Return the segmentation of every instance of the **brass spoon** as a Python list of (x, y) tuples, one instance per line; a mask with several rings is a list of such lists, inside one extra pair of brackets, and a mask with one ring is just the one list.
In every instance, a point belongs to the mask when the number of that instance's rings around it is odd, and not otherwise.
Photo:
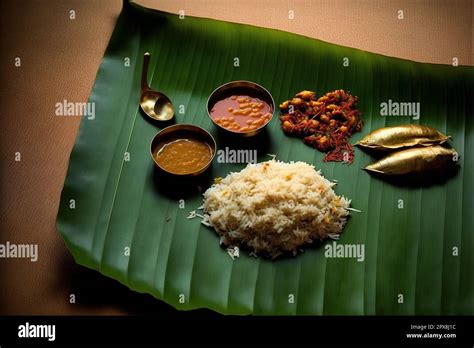
[(150, 88), (147, 82), (147, 78), (148, 68), (150, 58), (150, 54), (148, 52), (144, 54), (144, 59), (142, 71), (141, 84), (140, 104), (141, 108), (146, 115), (155, 120), (162, 121), (166, 121), (172, 119), (174, 115), (174, 108), (169, 98), (163, 94), (154, 90)]

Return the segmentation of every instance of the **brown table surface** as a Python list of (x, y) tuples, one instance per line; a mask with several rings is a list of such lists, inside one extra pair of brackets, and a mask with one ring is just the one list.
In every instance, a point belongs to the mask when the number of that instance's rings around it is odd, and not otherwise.
[[(63, 100), (83, 102), (88, 98), (109, 39), (122, 5), (122, 0), (57, 0), (33, 1), (21, 0), (17, 1), (2, 1), (0, 6), (1, 20), (0, 70), (1, 74), (0, 143), (1, 168), (0, 243), (36, 243), (39, 247), (39, 257), (37, 263), (24, 259), (0, 259), (0, 314), (121, 314), (170, 312), (169, 308), (150, 296), (135, 293), (114, 281), (75, 264), (56, 230), (55, 223), (61, 190), (64, 182), (70, 152), (73, 146), (81, 118), (61, 118), (54, 115), (54, 104)], [(473, 65), (473, 1), (440, 1), (260, 0), (171, 0), (149, 1), (141, 0), (140, 4), (176, 13), (182, 9), (188, 14), (281, 29), (339, 44), (388, 55), (424, 62), (450, 64), (455, 56), (462, 65)], [(294, 10), (295, 19), (289, 21), (287, 13)], [(75, 20), (69, 19), (69, 10), (75, 10)], [(21, 58), (21, 67), (15, 67), (15, 57)], [(15, 161), (15, 152), (21, 152), (21, 161)], [(76, 303), (69, 303), (70, 293), (75, 295)], [(404, 19), (398, 19), (399, 10), (403, 11)]]

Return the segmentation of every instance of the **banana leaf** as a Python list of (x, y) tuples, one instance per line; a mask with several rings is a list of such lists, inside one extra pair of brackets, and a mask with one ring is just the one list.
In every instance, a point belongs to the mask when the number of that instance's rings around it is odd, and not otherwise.
[[(293, 315), (357, 315), (474, 314), (474, 207), (473, 67), (423, 64), (343, 47), (285, 32), (201, 18), (185, 17), (144, 8), (126, 1), (98, 72), (89, 102), (95, 103), (95, 119), (83, 118), (70, 159), (57, 219), (57, 226), (76, 262), (117, 280), (137, 292), (148, 293), (180, 310), (207, 308), (224, 314)], [(248, 256), (245, 252), (234, 262), (220, 246), (217, 234), (196, 219), (187, 219), (188, 213), (202, 205), (202, 192), (210, 183), (192, 183), (185, 191), (178, 186), (162, 188), (149, 152), (150, 142), (161, 126), (146, 119), (138, 107), (142, 59), (145, 52), (151, 52), (149, 76), (151, 87), (166, 94), (176, 106), (176, 122), (196, 124), (207, 129), (216, 137), (219, 149), (228, 145), (228, 140), (217, 132), (206, 112), (207, 97), (218, 86), (231, 80), (251, 80), (269, 89), (278, 104), (304, 89), (315, 90), (318, 95), (341, 88), (359, 97), (359, 107), (366, 126), (350, 140), (356, 141), (376, 128), (404, 123), (418, 123), (431, 126), (452, 137), (450, 144), (461, 155), (459, 171), (447, 181), (428, 185), (400, 185), (372, 177), (360, 169), (375, 159), (357, 148), (353, 165), (322, 162), (323, 154), (303, 144), (300, 139), (287, 137), (281, 130), (278, 117), (274, 117), (264, 134), (245, 143), (258, 149), (258, 161), (268, 160), (268, 152), (283, 161), (304, 161), (315, 165), (327, 179), (337, 180), (336, 192), (352, 199), (352, 206), (363, 212), (352, 214), (338, 244), (362, 244), (365, 249), (365, 259), (326, 257), (325, 243), (307, 249), (301, 255), (272, 261)], [(421, 117), (380, 117), (380, 103), (389, 101), (421, 102)], [(210, 178), (243, 169), (245, 164), (225, 164), (213, 162)]]

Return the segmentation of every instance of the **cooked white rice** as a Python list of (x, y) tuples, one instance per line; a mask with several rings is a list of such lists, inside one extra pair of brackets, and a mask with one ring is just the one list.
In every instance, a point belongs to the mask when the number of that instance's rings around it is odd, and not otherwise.
[(304, 244), (325, 239), (328, 235), (337, 236), (341, 233), (346, 222), (350, 201), (336, 195), (332, 188), (335, 184), (325, 179), (313, 166), (303, 162), (293, 162), (289, 163), (273, 160), (257, 164), (250, 164), (240, 172), (231, 173), (209, 188), (204, 194), (204, 221), (214, 228), (221, 237), (221, 243), (228, 247), (246, 247), (256, 254), (274, 258), (289, 252), (296, 254)]

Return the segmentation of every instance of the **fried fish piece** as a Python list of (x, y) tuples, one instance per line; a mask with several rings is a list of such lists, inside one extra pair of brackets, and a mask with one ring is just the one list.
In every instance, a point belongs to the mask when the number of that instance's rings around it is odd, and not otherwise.
[(444, 172), (454, 168), (458, 162), (459, 156), (455, 150), (446, 148), (438, 145), (436, 146), (412, 148), (392, 153), (376, 162), (365, 167), (366, 171), (390, 176), (412, 174), (421, 174), (429, 172)]
[(442, 144), (446, 142), (450, 137), (429, 126), (409, 124), (390, 127), (386, 127), (375, 130), (355, 144), (361, 147), (381, 151), (395, 150), (418, 146), (429, 146)]

